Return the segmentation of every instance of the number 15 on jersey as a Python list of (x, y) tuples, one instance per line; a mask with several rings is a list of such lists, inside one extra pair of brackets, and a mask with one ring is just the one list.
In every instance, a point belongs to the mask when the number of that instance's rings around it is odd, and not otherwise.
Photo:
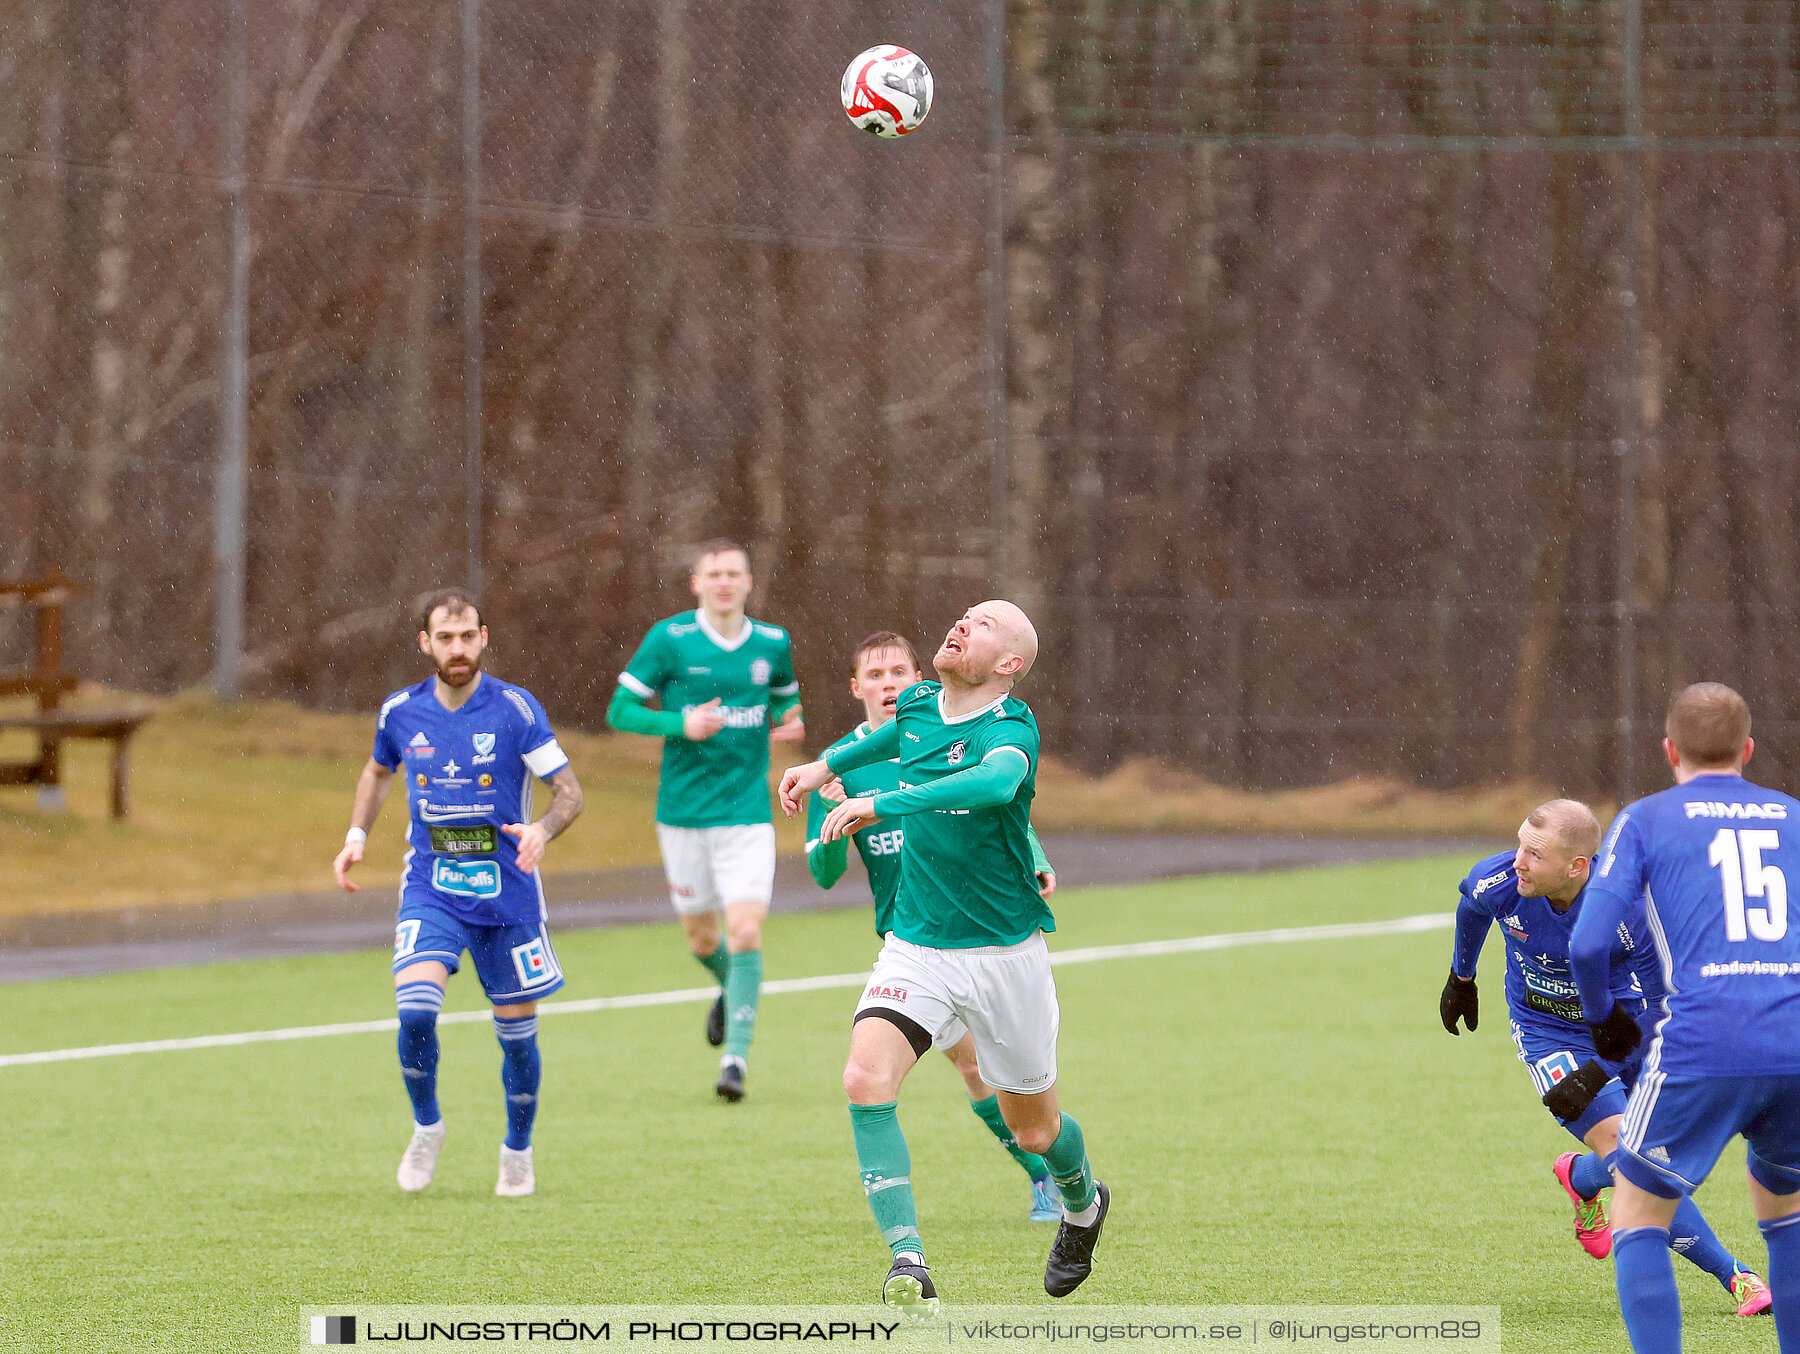
[[(1762, 862), (1762, 854), (1779, 849), (1778, 832), (1772, 829), (1739, 829), (1721, 828), (1709, 846), (1708, 863), (1720, 870), (1723, 893), (1727, 936), (1730, 941), (1744, 941), (1751, 935), (1761, 941), (1781, 940), (1787, 931), (1787, 883), (1780, 867)], [(1746, 899), (1764, 900), (1764, 906), (1747, 907)]]

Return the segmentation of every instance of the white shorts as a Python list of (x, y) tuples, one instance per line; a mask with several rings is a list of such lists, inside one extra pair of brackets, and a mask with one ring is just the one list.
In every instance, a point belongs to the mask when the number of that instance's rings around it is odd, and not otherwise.
[(1037, 1094), (1048, 1090), (1056, 1081), (1056, 1046), (1060, 1016), (1046, 942), (1040, 933), (1014, 946), (943, 950), (915, 945), (889, 935), (856, 1006), (858, 1013), (876, 1007), (901, 1013), (927, 1032), (938, 1049), (951, 1046), (961, 1038), (961, 1024), (973, 1036), (980, 1075), (991, 1087), (1017, 1094)]
[(678, 913), (688, 915), (715, 912), (730, 902), (757, 901), (767, 906), (771, 900), (776, 858), (776, 837), (772, 823), (692, 828), (656, 824), (672, 904)]

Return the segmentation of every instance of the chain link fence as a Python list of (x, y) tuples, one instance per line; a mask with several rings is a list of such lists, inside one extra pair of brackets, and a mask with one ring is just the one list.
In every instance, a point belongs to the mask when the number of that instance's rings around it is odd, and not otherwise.
[[(82, 582), (69, 661), (107, 683), (165, 690), (215, 675), (230, 516), (233, 207), (244, 213), (243, 686), (351, 709), (416, 676), (408, 604), (422, 590), (479, 574), (502, 674), (532, 686), (562, 723), (597, 727), (617, 671), (649, 623), (684, 606), (687, 544), (729, 533), (753, 546), (760, 614), (790, 627), (816, 733), (851, 720), (841, 671), (857, 637), (891, 625), (927, 643), (973, 599), (1004, 591), (1040, 618), (1046, 652), (1028, 690), (1052, 747), (1093, 768), (1154, 754), (1237, 784), (1279, 786), (1379, 771), (1446, 786), (1531, 774), (1589, 795), (1652, 787), (1660, 709), (1672, 685), (1708, 676), (1740, 684), (1758, 713), (1759, 767), (1779, 782), (1800, 754), (1793, 689), (1800, 459), (1800, 14), (1779, 0), (1284, 0), (1008, 0), (961, 6), (833, 0), (636, 0), (574, 4), (53, 0), (0, 36), (0, 573), (61, 565)], [(919, 134), (891, 144), (855, 134), (835, 105), (843, 63), (883, 40), (920, 50), (936, 73), (938, 105)], [(242, 33), (242, 182), (234, 172), (233, 34)], [(23, 641), (0, 616), (0, 664)]]

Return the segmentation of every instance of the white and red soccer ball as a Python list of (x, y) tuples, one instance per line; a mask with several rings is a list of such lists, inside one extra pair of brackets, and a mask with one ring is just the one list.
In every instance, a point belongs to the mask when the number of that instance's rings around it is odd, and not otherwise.
[(906, 48), (885, 44), (870, 48), (853, 59), (845, 71), (841, 86), (841, 101), (846, 114), (857, 127), (884, 138), (900, 137), (917, 129), (929, 113), (933, 95), (933, 77), (922, 59)]

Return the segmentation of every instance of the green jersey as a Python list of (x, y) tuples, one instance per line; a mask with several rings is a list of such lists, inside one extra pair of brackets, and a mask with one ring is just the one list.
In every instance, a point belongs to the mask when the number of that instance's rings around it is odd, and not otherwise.
[[(893, 928), (894, 909), (900, 883), (901, 859), (904, 836), (899, 820), (880, 822), (858, 831), (851, 836), (863, 861), (875, 901), (876, 933), (886, 936)], [(827, 889), (841, 877), (847, 863), (847, 839), (825, 844), (819, 840), (820, 827), (834, 804), (815, 793), (809, 798), (806, 852), (815, 880)], [(848, 797), (861, 797), (901, 788), (899, 760), (884, 760), (843, 773), (841, 777)], [(870, 731), (866, 721), (826, 750), (824, 757), (865, 737)]]
[[(704, 827), (771, 822), (768, 780), (770, 726), (799, 699), (786, 631), (745, 616), (736, 638), (726, 641), (698, 610), (667, 618), (653, 626), (619, 679), (622, 695), (660, 699), (664, 710), (653, 725), (614, 717), (615, 726), (664, 733), (665, 739), (655, 820), (671, 826)], [(690, 741), (680, 734), (680, 716), (717, 697), (725, 726), (708, 740)]]
[(922, 681), (900, 695), (894, 720), (859, 740), (841, 741), (826, 760), (839, 776), (898, 755), (899, 788), (874, 795), (875, 812), (885, 822), (905, 816), (899, 890), (895, 900), (892, 933), (911, 943), (945, 950), (1015, 944), (1055, 927), (1053, 915), (1038, 891), (1028, 825), (1040, 739), (1035, 719), (1026, 703), (1006, 696), (964, 716), (944, 717), (938, 683)]
[[(879, 822), (828, 844), (820, 840), (821, 826), (834, 804), (816, 793), (809, 798), (806, 849), (808, 864), (816, 883), (828, 890), (841, 878), (847, 866), (848, 846), (853, 840), (863, 862), (875, 903), (876, 934), (886, 936), (892, 931), (901, 873), (900, 858), (905, 842), (901, 819)], [(898, 758), (848, 770), (841, 777), (848, 798), (868, 797), (902, 788)], [(1028, 828), (1034, 875), (1053, 873), (1034, 831)], [(866, 721), (825, 750), (824, 758), (864, 737), (871, 731)]]

